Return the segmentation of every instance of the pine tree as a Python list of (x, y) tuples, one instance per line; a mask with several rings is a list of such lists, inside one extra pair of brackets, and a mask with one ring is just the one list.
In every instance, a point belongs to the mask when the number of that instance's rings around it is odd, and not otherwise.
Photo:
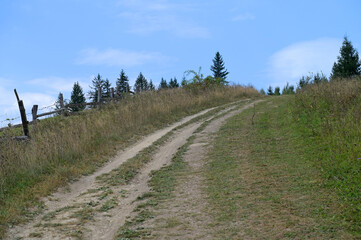
[(274, 95), (273, 90), (271, 86), (270, 85), (267, 91), (267, 95)]
[(107, 78), (104, 82), (104, 84), (102, 90), (102, 98), (110, 98), (111, 96), (111, 84), (109, 80)]
[(143, 91), (147, 91), (149, 88), (148, 83), (146, 79), (141, 72), (140, 72), (139, 76), (137, 78), (135, 83), (134, 88), (135, 93), (139, 93)]
[(117, 80), (116, 84), (118, 92), (115, 94), (120, 95), (121, 93), (125, 93), (129, 91), (129, 83), (128, 85), (129, 80), (127, 75), (125, 73), (123, 69), (122, 69), (120, 73), (119, 79), (118, 77)]
[(149, 85), (149, 90), (154, 91), (155, 89), (155, 87), (152, 81), (153, 80), (150, 80)]
[[(82, 87), (80, 86), (78, 82), (74, 83), (72, 92), (71, 93), (71, 97), (70, 104), (84, 104), (86, 101), (83, 91)], [(78, 106), (70, 107), (71, 111), (74, 112), (80, 111), (85, 109), (86, 106), (84, 105), (80, 106)]]
[(89, 97), (92, 101), (93, 102), (97, 102), (98, 100), (98, 90), (99, 88), (102, 89), (102, 94), (103, 96), (104, 84), (105, 82), (100, 75), (99, 73), (92, 81), (92, 86), (90, 86), (91, 90), (88, 93)]
[(357, 50), (353, 47), (352, 43), (345, 37), (341, 48), (340, 49), (340, 56), (337, 57), (337, 62), (335, 62), (333, 66), (331, 75), (331, 79), (340, 78), (348, 78), (361, 75), (361, 62), (359, 58)]
[[(59, 92), (57, 100), (55, 103), (55, 108), (56, 110), (60, 110), (61, 108), (61, 102), (60, 104), (61, 99), (61, 95), (64, 95), (60, 92)], [(66, 105), (68, 104), (67, 99), (66, 101), (63, 97), (63, 104)], [(56, 113), (56, 115), (61, 115), (61, 112), (57, 112), (59, 113)]]
[(186, 76), (183, 76), (181, 84), (182, 87), (186, 86), (188, 83), (188, 82), (185, 77)]
[(211, 70), (213, 73), (214, 80), (218, 78), (222, 80), (222, 84), (227, 84), (226, 80), (227, 76), (230, 73), (225, 68), (223, 59), (220, 53), (218, 52), (217, 52), (214, 59), (213, 60), (213, 65), (211, 66)]
[(159, 89), (164, 89), (168, 88), (168, 86), (167, 81), (163, 78), (162, 77), (159, 87)]
[(177, 81), (176, 77), (175, 76), (173, 80), (171, 77), (169, 84), (169, 88), (178, 88), (179, 86), (178, 82)]
[(275, 95), (279, 96), (280, 94), (280, 87), (276, 86), (278, 87), (275, 87), (274, 95)]

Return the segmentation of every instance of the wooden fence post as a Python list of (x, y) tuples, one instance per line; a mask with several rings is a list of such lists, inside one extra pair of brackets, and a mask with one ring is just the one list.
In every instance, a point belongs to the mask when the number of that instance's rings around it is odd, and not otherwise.
[(38, 105), (33, 105), (32, 111), (32, 115), (33, 123), (35, 124), (37, 120)]
[(22, 100), (20, 100), (17, 92), (15, 88), (14, 90), (15, 94), (18, 101), (19, 108), (22, 122), (24, 134), (25, 136), (29, 137), (29, 133), (28, 122), (26, 117), (26, 113), (24, 105)]

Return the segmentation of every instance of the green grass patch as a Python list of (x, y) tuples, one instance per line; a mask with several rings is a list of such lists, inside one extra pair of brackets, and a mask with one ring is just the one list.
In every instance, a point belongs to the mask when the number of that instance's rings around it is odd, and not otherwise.
[(347, 230), (348, 224), (340, 215), (341, 205), (336, 195), (329, 189), (325, 188), (320, 170), (314, 166), (311, 160), (312, 156), (305, 146), (306, 139), (298, 131), (291, 115), (288, 102), (292, 101), (293, 96), (289, 97), (274, 97), (265, 102), (257, 104), (254, 125), (250, 124), (254, 109), (249, 109), (230, 119), (221, 129), (215, 141), (214, 148), (210, 151), (205, 175), (207, 180), (207, 191), (209, 195), (210, 211), (213, 217), (213, 225), (216, 232), (216, 238), (231, 239), (335, 239), (353, 238)]

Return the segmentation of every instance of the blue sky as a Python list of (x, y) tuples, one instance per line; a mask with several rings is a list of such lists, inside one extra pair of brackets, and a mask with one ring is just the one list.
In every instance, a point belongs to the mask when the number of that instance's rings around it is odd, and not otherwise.
[(220, 51), (224, 59), (226, 67), (230, 73), (228, 79), (232, 83), (251, 84), (258, 89), (273, 86), (283, 86), (288, 82), (294, 85), (302, 75), (311, 72), (323, 71), (328, 76), (335, 60), (345, 34), (359, 51), (361, 42), (361, 33), (359, 25), (361, 21), (361, 2), (356, 0), (305, 0), (301, 1), (285, 0), (206, 0), (152, 0), (96, 0), (1, 0), (0, 8), (0, 120), (18, 115), (13, 89), (17, 87), (20, 97), (24, 100), (28, 113), (34, 103), (41, 107), (51, 105), (56, 99), (59, 92), (63, 92), (66, 98), (70, 98), (70, 93), (74, 82), (78, 81), (87, 92), (93, 77), (99, 73), (114, 84), (121, 70), (124, 69), (132, 85), (140, 71), (157, 85), (162, 77), (168, 80), (172, 77), (182, 78), (184, 71), (191, 69), (197, 70), (201, 65), (203, 74), (207, 75), (211, 73), (209, 69), (216, 51)]

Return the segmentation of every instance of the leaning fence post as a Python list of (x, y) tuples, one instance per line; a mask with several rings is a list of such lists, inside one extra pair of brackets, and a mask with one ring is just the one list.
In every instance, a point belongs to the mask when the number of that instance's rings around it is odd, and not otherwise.
[(38, 105), (33, 105), (32, 112), (33, 123), (36, 123), (37, 119)]
[(26, 113), (24, 105), (22, 100), (20, 100), (17, 92), (15, 88), (14, 90), (15, 94), (18, 101), (18, 104), (20, 112), (23, 128), (24, 134), (24, 135), (28, 137), (29, 137), (29, 133), (28, 122), (26, 117)]

